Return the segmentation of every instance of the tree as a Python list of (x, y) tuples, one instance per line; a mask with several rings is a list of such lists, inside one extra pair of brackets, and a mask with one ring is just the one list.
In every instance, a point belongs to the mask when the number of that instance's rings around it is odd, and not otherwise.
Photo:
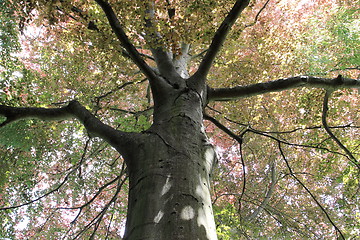
[[(330, 77), (301, 76), (281, 78), (281, 74), (297, 72), (304, 63), (292, 63), (303, 54), (291, 34), (303, 34), (304, 29), (285, 26), (272, 33), (269, 21), (275, 16), (268, 13), (258, 19), (270, 1), (251, 3), (247, 0), (229, 1), (95, 1), (12, 1), (13, 13), (22, 31), (31, 31), (24, 26), (47, 26), (36, 38), (23, 40), (23, 44), (32, 55), (21, 60), (25, 68), (21, 75), (18, 70), (9, 70), (19, 76), (18, 94), (5, 88), (0, 113), (4, 118), (0, 126), (8, 147), (2, 147), (5, 174), (2, 184), (8, 189), (2, 192), (2, 209), (7, 217), (4, 225), (21, 221), (10, 214), (15, 211), (33, 214), (37, 220), (31, 223), (27, 237), (36, 238), (44, 229), (52, 238), (119, 238), (120, 222), (114, 228), (113, 223), (121, 215), (122, 207), (120, 191), (128, 180), (128, 201), (124, 239), (218, 239), (211, 203), (227, 196), (227, 208), (216, 209), (220, 216), (237, 216), (230, 221), (220, 220), (217, 231), (236, 226), (240, 228), (232, 234), (256, 235), (259, 229), (251, 222), (258, 218), (259, 224), (271, 224), (270, 228), (280, 236), (296, 232), (297, 236), (336, 236), (341, 239), (354, 234), (358, 229), (342, 229), (359, 220), (347, 216), (347, 222), (336, 221), (324, 204), (335, 199), (326, 194), (321, 198), (308, 185), (316, 186), (315, 180), (321, 181), (320, 174), (328, 174), (330, 183), (342, 179), (341, 184), (348, 186), (343, 192), (342, 202), (331, 208), (340, 208), (357, 202), (358, 198), (354, 195), (357, 173), (360, 168), (356, 151), (359, 146), (355, 124), (329, 124), (328, 115), (337, 113), (329, 107), (330, 95), (360, 86), (360, 81), (340, 74)], [(238, 143), (240, 155), (236, 156), (236, 150), (227, 152), (229, 161), (226, 165), (238, 170), (217, 180), (226, 191), (215, 188), (215, 198), (211, 199), (211, 179), (217, 160), (214, 143), (221, 144), (224, 149), (233, 145), (230, 140), (217, 140), (215, 136), (210, 140), (205, 132), (204, 121), (213, 123), (206, 128), (217, 127)], [(321, 214), (321, 222), (332, 227), (319, 234), (319, 228), (312, 226), (305, 233), (299, 225), (307, 226), (303, 219), (286, 223), (286, 205), (277, 203), (270, 205), (276, 186), (290, 192), (286, 201), (302, 200), (313, 215)], [(274, 103), (269, 110), (263, 106), (263, 101), (275, 101), (270, 97), (272, 92), (279, 92), (274, 99), (285, 98), (281, 104), (295, 102), (306, 115), (320, 110), (312, 103), (313, 99), (323, 100), (319, 115), (312, 120), (293, 117), (294, 108), (281, 109)], [(263, 199), (251, 200), (249, 189), (260, 194), (265, 184), (248, 175), (244, 156), (252, 155), (258, 157), (264, 155), (251, 167), (264, 169), (269, 186)], [(32, 132), (31, 141), (38, 143), (36, 148), (21, 138), (8, 143), (18, 129), (28, 129)], [(239, 79), (215, 81), (218, 77), (235, 68)], [(95, 137), (107, 143), (122, 156), (124, 163), (117, 157), (112, 161), (99, 159), (100, 155), (108, 160), (114, 153)], [(314, 166), (323, 166), (323, 173), (312, 173), (306, 157), (316, 159)], [(281, 41), (285, 43), (282, 52), (270, 51)], [(288, 133), (299, 133), (307, 139), (284, 137)], [(345, 171), (340, 176), (330, 170), (334, 164), (342, 165), (335, 169)], [(37, 119), (51, 121), (46, 123), (18, 121), (25, 119)], [(356, 109), (353, 114), (345, 114), (349, 121), (357, 121)], [(286, 63), (292, 66), (287, 72), (276, 72)], [(349, 137), (339, 138), (334, 130), (345, 131)], [(223, 125), (218, 118), (217, 113), (221, 113), (229, 122)], [(83, 127), (90, 139), (77, 137)], [(66, 219), (53, 227), (48, 224), (58, 218)], [(264, 108), (255, 115), (249, 112), (251, 107)], [(322, 90), (295, 90), (290, 93), (286, 90), (306, 87)], [(235, 52), (244, 59), (237, 62), (229, 51)], [(281, 178), (289, 178), (292, 189), (281, 182)], [(253, 52), (257, 54), (258, 65), (250, 61)], [(249, 204), (257, 206), (247, 213), (243, 206)], [(239, 188), (234, 181), (224, 182), (230, 178), (243, 181)], [(356, 106), (357, 97), (348, 92), (353, 99), (348, 103)], [(273, 81), (256, 82), (257, 75)], [(260, 97), (233, 103), (238, 99), (254, 97)], [(276, 154), (267, 155), (264, 146)], [(240, 32), (247, 37), (239, 43)], [(230, 162), (239, 157), (241, 165)], [(57, 103), (58, 107), (48, 107), (49, 102)], [(11, 186), (12, 181), (22, 183), (16, 187)], [(93, 212), (89, 209), (95, 202), (97, 207)], [(270, 218), (258, 217), (265, 212)], [(58, 133), (61, 143), (54, 141)], [(128, 95), (119, 92), (126, 88)], [(281, 167), (275, 159), (282, 159)], [(137, 68), (140, 73), (132, 75)], [(26, 108), (20, 104), (33, 105)], [(273, 141), (269, 145), (264, 139)], [(242, 44), (250, 47), (241, 49)], [(256, 51), (250, 51), (256, 45)]]

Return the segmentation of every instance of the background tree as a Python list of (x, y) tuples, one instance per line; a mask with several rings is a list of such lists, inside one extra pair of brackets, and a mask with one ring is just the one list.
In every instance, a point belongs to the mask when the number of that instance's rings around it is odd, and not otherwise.
[[(358, 160), (359, 134), (358, 93), (351, 88), (359, 87), (359, 26), (357, 1), (318, 1), (314, 3), (291, 1), (230, 1), (30, 1), (1, 1), (1, 71), (0, 114), (4, 117), (0, 128), (1, 158), (1, 236), (5, 238), (37, 239), (41, 236), (48, 239), (118, 239), (124, 234), (127, 204), (128, 210), (125, 239), (139, 239), (146, 236), (150, 239), (216, 239), (215, 228), (220, 239), (283, 238), (290, 236), (295, 239), (353, 238), (359, 234)], [(213, 170), (212, 162), (216, 159), (213, 149), (218, 153), (218, 166)], [(216, 225), (212, 221), (211, 205), (214, 205)], [(307, 72), (321, 77), (306, 77)]]

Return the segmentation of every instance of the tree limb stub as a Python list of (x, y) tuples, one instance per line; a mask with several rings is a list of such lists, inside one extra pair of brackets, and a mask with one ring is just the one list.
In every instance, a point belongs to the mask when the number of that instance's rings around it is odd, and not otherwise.
[(254, 96), (262, 94), (281, 91), (295, 88), (302, 87), (322, 88), (328, 90), (335, 90), (343, 88), (360, 88), (360, 80), (353, 79), (340, 77), (334, 78), (322, 78), (307, 76), (297, 76), (288, 78), (280, 79), (263, 83), (259, 83), (243, 86), (239, 86), (231, 88), (209, 88), (208, 92), (209, 96), (209, 101), (227, 101), (242, 98)]

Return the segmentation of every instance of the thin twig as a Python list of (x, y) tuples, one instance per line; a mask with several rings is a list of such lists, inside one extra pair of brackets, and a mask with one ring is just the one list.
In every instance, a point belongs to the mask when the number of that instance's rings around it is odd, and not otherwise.
[(39, 197), (24, 203), (18, 205), (7, 207), (1, 207), (0, 210), (6, 210), (19, 208), (24, 206), (32, 204), (46, 197), (59, 190), (67, 181), (70, 175), (76, 171), (82, 164), (84, 160), (84, 156), (87, 150), (87, 149), (90, 139), (85, 144), (84, 152), (80, 160), (77, 164), (73, 166), (73, 169), (69, 168), (71, 169), (69, 173), (65, 176), (62, 182), (55, 188), (46, 193)]
[[(55, 209), (68, 210), (74, 210), (79, 209), (81, 214), (82, 209), (83, 209), (87, 206), (91, 204), (103, 191), (106, 188), (110, 185), (117, 181), (120, 177), (121, 179), (121, 175), (118, 176), (109, 182), (101, 186), (91, 199), (82, 205), (81, 206), (69, 207), (58, 207)], [(76, 221), (76, 217), (73, 221), (74, 222)]]
[(245, 28), (253, 26), (256, 24), (261, 13), (266, 7), (267, 5), (270, 1), (271, 0), (267, 0), (266, 2), (256, 15), (254, 21), (252, 23), (245, 25)]
[(129, 85), (131, 85), (145, 82), (148, 79), (146, 78), (140, 81), (131, 81), (124, 83), (123, 84), (108, 92), (100, 96), (95, 97), (95, 98), (97, 102), (101, 100), (100, 99), (104, 98), (110, 95), (111, 94), (115, 93), (116, 91), (120, 90)]
[[(112, 198), (104, 207), (93, 219), (93, 220), (88, 223), (73, 239), (78, 239), (78, 237), (79, 237), (92, 226), (99, 224), (105, 214), (112, 203), (113, 203), (117, 200), (117, 196), (121, 189), (124, 183), (126, 182), (127, 178), (126, 176), (124, 179), (117, 179), (119, 180), (117, 186), (116, 192), (114, 194)], [(94, 231), (92, 234), (93, 237), (95, 233), (97, 228), (98, 227), (95, 227)]]
[(302, 148), (311, 148), (315, 149), (322, 150), (335, 154), (336, 154), (349, 158), (346, 154), (328, 149), (329, 148), (322, 147), (315, 145), (309, 145), (293, 143), (278, 138), (266, 133), (266, 132), (255, 129), (250, 126), (246, 124), (240, 123), (225, 117), (227, 120), (244, 127), (247, 127), (247, 129), (243, 131), (242, 136), (246, 133), (249, 132), (266, 137), (267, 137), (276, 141), (279, 141), (284, 144), (291, 146)]
[(291, 176), (302, 186), (311, 197), (325, 215), (331, 224), (340, 235), (341, 237), (341, 239), (345, 240), (345, 238), (341, 231), (336, 225), (331, 218), (325, 209), (321, 204), (316, 198), (314, 195), (305, 185), (299, 178), (297, 178), (289, 164), (289, 163), (282, 149), (280, 140), (279, 142), (278, 140), (278, 145), (280, 153), (283, 159), (284, 160), (289, 171)]
[(246, 176), (245, 161), (243, 155), (242, 146), (242, 142), (243, 141), (239, 142), (239, 146), (240, 156), (242, 166), (243, 178), (243, 184), (242, 191), (239, 198), (238, 199), (239, 207), (238, 211), (240, 214), (241, 208), (241, 204), (243, 197), (245, 193), (246, 187)]
[(333, 91), (327, 90), (324, 97), (323, 104), (322, 119), (322, 123), (326, 131), (329, 135), (336, 143), (340, 148), (344, 150), (344, 151), (351, 161), (360, 171), (360, 164), (356, 158), (354, 156), (348, 149), (348, 148), (344, 146), (341, 142), (333, 133), (329, 127), (327, 121), (328, 106), (329, 98), (332, 92)]

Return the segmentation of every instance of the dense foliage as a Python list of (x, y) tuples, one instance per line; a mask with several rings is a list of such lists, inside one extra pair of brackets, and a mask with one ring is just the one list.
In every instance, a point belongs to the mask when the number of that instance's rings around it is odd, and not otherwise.
[[(219, 154), (219, 164), (213, 176), (213, 200), (219, 239), (340, 239), (339, 231), (348, 239), (355, 239), (360, 233), (359, 164), (360, 124), (359, 97), (358, 90), (348, 89), (335, 91), (330, 97), (326, 113), (323, 89), (299, 88), (226, 102), (211, 102), (206, 109), (205, 127)], [(141, 132), (151, 126), (153, 102), (147, 81), (118, 42), (101, 9), (94, 1), (45, 0), (7, 1), (0, 0), (1, 17), (0, 62), (0, 104), (15, 106), (53, 107), (65, 105), (75, 98), (103, 121), (121, 130)], [(127, 181), (126, 168), (120, 155), (101, 140), (88, 136), (85, 128), (76, 121), (46, 122), (26, 119), (0, 128), (0, 238), (9, 239), (87, 239), (96, 233), (96, 239), (116, 239), (122, 236), (125, 222), (127, 201)], [(356, 79), (360, 73), (360, 22), (357, 1), (320, 0), (316, 1), (257, 1), (252, 1), (234, 26), (211, 70), (208, 80), (211, 87), (230, 87), (268, 81), (290, 76), (311, 74), (321, 76), (335, 77), (339, 74)], [(130, 39), (150, 66), (155, 66), (149, 50), (149, 44), (168, 46), (176, 57), (180, 57), (183, 46), (178, 42), (191, 43), (189, 74), (195, 71), (215, 32), (234, 2), (229, 0), (165, 1), (152, 1), (156, 6), (157, 30), (163, 37), (161, 43), (148, 43), (144, 38), (145, 1), (109, 0)], [(338, 141), (337, 142), (326, 129), (326, 124)]]

